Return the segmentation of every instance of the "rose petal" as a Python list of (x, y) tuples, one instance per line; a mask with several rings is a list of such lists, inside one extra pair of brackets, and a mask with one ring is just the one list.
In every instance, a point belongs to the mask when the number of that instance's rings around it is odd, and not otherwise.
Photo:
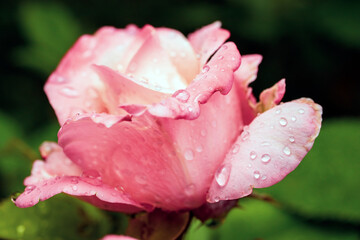
[(133, 40), (137, 30), (135, 26), (130, 26), (126, 29), (116, 29), (112, 27), (104, 27), (97, 31), (94, 36), (85, 35), (80, 38), (68, 52), (62, 60), (57, 68), (50, 76), (45, 86), (45, 91), (55, 111), (61, 125), (69, 118), (80, 112), (107, 112), (106, 105), (103, 99), (103, 86), (96, 74), (90, 67), (93, 64), (105, 65), (116, 68), (122, 64), (120, 60), (124, 59), (125, 50), (129, 49), (129, 45)]
[(118, 235), (108, 235), (103, 238), (100, 240), (135, 240), (137, 239), (128, 236)]
[(183, 160), (178, 157), (179, 153), (172, 140), (166, 135), (156, 119), (153, 119), (151, 115), (145, 113), (140, 118), (134, 117), (129, 121), (123, 121), (113, 125), (108, 128), (102, 124), (94, 122), (90, 116), (76, 120), (67, 122), (58, 133), (59, 143), (63, 148), (66, 155), (82, 168), (91, 171), (96, 171), (102, 177), (102, 181), (106, 184), (113, 187), (122, 188), (130, 197), (136, 201), (169, 210), (176, 210), (197, 207), (204, 201), (205, 195), (200, 199), (195, 197), (190, 197), (187, 202), (186, 190), (191, 181), (190, 176), (186, 176)]
[(151, 86), (146, 86), (147, 84), (143, 82), (138, 82), (135, 78), (130, 78), (105, 66), (100, 66), (94, 65), (93, 67), (98, 74), (100, 79), (104, 83), (107, 95), (106, 96), (107, 101), (110, 112), (115, 113), (121, 114), (119, 106), (130, 104), (141, 105), (147, 105), (159, 102), (170, 95), (154, 90), (156, 89), (151, 89)]
[(172, 62), (181, 76), (183, 76), (188, 85), (195, 77), (199, 71), (199, 62), (193, 49), (191, 45), (185, 36), (180, 32), (173, 29), (165, 28), (157, 28), (157, 34), (161, 42), (162, 48), (166, 51)]
[(66, 157), (59, 146), (54, 143), (44, 143), (42, 146), (42, 152), (47, 151), (47, 157), (45, 162), (40, 160), (35, 161), (32, 170), (32, 175), (25, 180), (26, 190), (16, 199), (15, 204), (19, 207), (29, 207), (37, 204), (39, 200), (43, 201), (53, 196), (62, 192), (78, 197), (99, 207), (107, 210), (118, 211), (129, 213), (137, 212), (145, 209), (151, 211), (151, 206), (145, 205), (143, 206), (132, 200), (120, 189), (116, 189), (103, 183), (99, 177), (88, 171), (84, 172)]
[(268, 187), (280, 181), (289, 173), (296, 168), (302, 159), (311, 148), (316, 137), (320, 129), (322, 108), (309, 99), (301, 99), (280, 105), (269, 110), (257, 117), (239, 137), (226, 157), (224, 162), (217, 171), (214, 179), (209, 191), (208, 198), (208, 202), (216, 202), (220, 200), (237, 199), (250, 194), (253, 187), (258, 188)]
[(187, 82), (178, 72), (176, 68), (173, 64), (169, 56), (166, 51), (162, 48), (160, 40), (154, 27), (149, 36), (145, 40), (137, 52), (133, 57), (130, 62), (125, 72), (126, 74), (134, 76), (135, 79), (147, 81), (151, 85), (158, 88), (158, 90), (163, 92), (172, 93), (178, 89), (186, 87)]
[(221, 28), (221, 22), (217, 21), (209, 25), (205, 26), (191, 34), (189, 34), (188, 38), (193, 48), (198, 55), (199, 53), (200, 61), (200, 67), (204, 65), (212, 54), (228, 39), (230, 35), (229, 31)]
[(200, 113), (200, 104), (206, 103), (214, 93), (218, 91), (222, 94), (226, 94), (232, 89), (234, 71), (239, 67), (240, 61), (240, 55), (234, 43), (228, 42), (219, 49), (211, 59), (207, 65), (205, 65), (202, 71), (190, 85), (184, 90), (180, 90), (173, 94), (173, 97), (165, 99), (165, 100), (158, 104), (151, 106), (148, 111), (153, 115), (159, 117), (164, 117), (178, 119), (182, 118), (187, 119), (194, 119), (198, 117)]
[(272, 87), (264, 90), (260, 95), (260, 101), (256, 106), (256, 110), (259, 114), (260, 113), (264, 112), (274, 107), (278, 104), (279, 104), (283, 97), (285, 93), (285, 79), (282, 79)]

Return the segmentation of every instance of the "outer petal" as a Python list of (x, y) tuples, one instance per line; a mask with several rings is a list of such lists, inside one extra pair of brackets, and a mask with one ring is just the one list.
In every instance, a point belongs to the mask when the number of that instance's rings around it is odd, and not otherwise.
[(124, 50), (129, 51), (129, 45), (133, 40), (137, 32), (137, 28), (133, 26), (129, 26), (126, 30), (121, 30), (110, 27), (104, 27), (97, 31), (94, 36), (85, 35), (80, 38), (64, 57), (57, 68), (50, 76), (45, 86), (45, 91), (55, 111), (61, 125), (70, 117), (80, 112), (107, 112), (106, 105), (103, 98), (103, 86), (96, 74), (90, 67), (94, 63), (116, 68), (124, 58), (125, 54), (132, 54)]
[(221, 47), (215, 54), (207, 65), (205, 65), (202, 71), (190, 85), (184, 90), (180, 90), (174, 93), (173, 97), (167, 99), (158, 104), (151, 106), (148, 111), (153, 115), (159, 117), (164, 117), (177, 119), (181, 118), (188, 119), (194, 119), (198, 117), (200, 113), (200, 104), (206, 103), (215, 92), (219, 91), (225, 95), (232, 89), (234, 71), (239, 67), (240, 61), (240, 55), (234, 43), (228, 42)]
[(230, 32), (226, 30), (221, 28), (221, 22), (217, 21), (198, 30), (188, 36), (189, 41), (197, 54), (199, 54), (200, 60), (200, 66), (204, 65), (212, 54), (230, 37)]
[(165, 28), (157, 28), (157, 34), (161, 42), (161, 46), (167, 53), (170, 57), (171, 61), (175, 66), (180, 75), (183, 76), (188, 84), (195, 78), (199, 71), (199, 61), (191, 45), (184, 35), (178, 31), (173, 29)]
[(296, 167), (311, 148), (316, 137), (320, 129), (322, 108), (309, 99), (302, 99), (283, 104), (273, 108), (258, 116), (243, 132), (227, 155), (225, 161), (216, 172), (215, 177), (208, 194), (208, 202), (216, 202), (220, 200), (237, 199), (250, 194), (253, 187), (258, 188), (268, 187), (276, 183), (282, 179)]
[[(42, 145), (42, 152), (48, 151), (48, 155), (45, 162), (39, 160), (35, 161), (32, 171), (32, 175), (25, 180), (26, 190), (16, 199), (15, 204), (19, 207), (30, 207), (36, 204), (41, 200), (42, 201), (62, 192), (78, 197), (101, 208), (114, 211), (119, 211), (128, 213), (132, 213), (140, 211), (144, 209), (144, 207), (130, 199), (123, 193), (121, 189), (114, 189), (114, 188), (102, 183), (101, 179), (82, 171), (64, 155), (60, 147), (53, 143), (46, 143)], [(146, 209), (151, 210), (151, 207)]]
[(279, 104), (283, 97), (285, 93), (285, 79), (282, 79), (272, 87), (265, 90), (260, 94), (260, 102), (256, 105), (256, 109), (258, 113), (261, 113), (266, 111), (274, 107)]
[[(59, 132), (59, 143), (63, 148), (66, 155), (78, 165), (87, 171), (96, 172), (101, 176), (103, 182), (110, 186), (122, 189), (132, 197), (136, 201), (169, 210), (177, 210), (186, 208), (196, 207), (202, 204), (199, 199), (190, 198), (188, 202), (184, 201), (187, 197), (185, 193), (187, 186), (191, 183), (189, 178), (185, 175), (183, 163), (178, 157), (179, 153), (173, 147), (173, 142), (163, 131), (156, 121), (149, 114), (145, 114), (140, 118), (133, 117), (131, 121), (124, 121), (116, 123), (108, 127), (104, 126), (101, 122), (97, 123), (90, 116), (67, 122)], [(104, 114), (98, 118), (107, 116)]]
[(108, 235), (103, 238), (100, 240), (135, 240), (137, 239), (128, 236), (118, 235)]

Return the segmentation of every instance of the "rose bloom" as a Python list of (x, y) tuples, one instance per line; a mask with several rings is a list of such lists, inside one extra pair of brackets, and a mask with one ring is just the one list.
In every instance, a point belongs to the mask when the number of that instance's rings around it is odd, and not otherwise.
[(241, 57), (236, 45), (231, 42), (224, 43), (231, 33), (223, 29), (218, 21), (198, 30), (186, 37), (176, 30), (165, 28), (157, 28), (147, 25), (142, 28), (130, 25), (123, 29), (103, 27), (94, 34), (82, 36), (69, 51), (49, 78), (45, 86), (45, 91), (61, 125), (58, 135), (58, 144), (46, 142), (39, 148), (43, 158), (34, 162), (31, 176), (25, 179), (26, 190), (14, 201), (18, 207), (28, 207), (62, 192), (80, 198), (103, 209), (132, 213), (160, 208), (166, 211), (191, 210), (208, 203), (241, 198), (250, 194), (253, 188), (268, 187), (280, 181), (297, 166), (311, 148), (320, 128), (322, 108), (310, 99), (302, 99), (280, 104), (285, 91), (285, 80), (280, 80), (277, 84), (261, 93), (258, 103), (249, 85), (256, 78), (258, 66), (263, 58), (259, 55), (246, 55)]

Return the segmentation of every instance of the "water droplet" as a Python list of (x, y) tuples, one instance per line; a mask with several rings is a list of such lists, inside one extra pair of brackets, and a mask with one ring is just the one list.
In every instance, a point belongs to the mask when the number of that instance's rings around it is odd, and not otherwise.
[(220, 60), (224, 59), (224, 56), (221, 55), (217, 58)]
[(121, 71), (125, 68), (124, 67), (122, 64), (118, 64), (116, 68), (119, 72), (123, 72)]
[(283, 152), (287, 155), (289, 156), (291, 153), (291, 152), (290, 148), (286, 146), (285, 148), (284, 146)]
[(185, 159), (189, 161), (193, 160), (194, 158), (194, 154), (192, 150), (191, 149), (187, 149), (184, 154)]
[(251, 168), (252, 166), (252, 164), (250, 162), (248, 165), (248, 168)]
[(292, 116), (291, 119), (294, 123), (297, 119), (295, 116)]
[(235, 57), (231, 57), (231, 60), (234, 61), (237, 59)]
[(60, 92), (62, 94), (68, 97), (75, 97), (79, 96), (79, 95), (78, 91), (70, 87), (65, 87), (61, 89)]
[(71, 180), (71, 183), (76, 184), (79, 182), (77, 178), (75, 177), (74, 176)]
[(265, 180), (267, 179), (267, 176), (263, 175), (265, 176), (261, 176), (263, 177), (260, 179)]
[(270, 162), (271, 158), (269, 154), (264, 154), (263, 156), (262, 154), (261, 161), (266, 164)]
[(176, 92), (175, 93), (173, 96), (180, 101), (185, 103), (189, 99), (190, 95), (186, 90), (180, 90)]
[(275, 112), (276, 114), (280, 114), (281, 113), (281, 109), (277, 109)]
[(147, 179), (146, 176), (142, 175), (135, 175), (135, 181), (140, 184), (143, 185), (145, 185), (147, 183)]
[(205, 73), (209, 71), (210, 69), (211, 68), (207, 65), (204, 65), (203, 70), (202, 68), (202, 73)]
[(295, 138), (292, 136), (290, 136), (289, 139), (290, 142), (293, 143), (295, 142)]
[(303, 108), (301, 108), (297, 111), (301, 114), (305, 114), (303, 113), (305, 112)]
[(187, 109), (189, 112), (193, 112), (193, 107), (189, 106), (188, 105)]
[(247, 126), (245, 126), (241, 135), (242, 140), (244, 141), (248, 139), (250, 134), (248, 130), (250, 128)]
[(255, 159), (257, 156), (256, 152), (252, 151), (250, 153), (250, 158), (251, 160), (255, 160)]
[(279, 122), (281, 126), (286, 126), (287, 124), (287, 120), (284, 118), (280, 118)]
[(237, 144), (235, 144), (232, 149), (232, 153), (235, 154), (239, 152), (239, 150), (240, 146)]
[(223, 45), (222, 48), (226, 50), (228, 47), (227, 45)]
[(254, 170), (253, 175), (255, 179), (259, 179), (260, 177), (260, 172), (259, 171), (255, 171)]
[(72, 188), (75, 192), (76, 191), (78, 190), (78, 187), (75, 185), (73, 185)]
[(228, 183), (231, 171), (231, 166), (229, 165), (224, 165), (219, 168), (218, 169), (215, 174), (215, 178), (217, 183), (220, 187), (223, 187)]
[(271, 144), (269, 142), (265, 141), (264, 140), (261, 144), (261, 146), (270, 146)]
[(226, 70), (223, 68), (221, 68), (220, 71), (223, 72)]
[(188, 196), (190, 196), (194, 194), (195, 192), (195, 185), (193, 184), (188, 185), (185, 189), (185, 194)]
[(200, 145), (196, 147), (196, 151), (200, 153), (201, 152), (203, 151), (203, 147)]
[(25, 192), (23, 193), (27, 194), (31, 193), (35, 188), (36, 190), (36, 186), (34, 185), (30, 185), (25, 188)]
[(60, 84), (65, 83), (65, 78), (61, 76), (56, 74), (57, 75), (53, 74), (50, 79), (50, 82), (55, 83), (56, 83)]
[(219, 196), (215, 196), (214, 199), (214, 200), (216, 203), (220, 201), (220, 197)]
[(203, 129), (203, 131), (202, 129), (200, 133), (201, 135), (201, 136), (205, 137), (207, 133), (207, 131)]

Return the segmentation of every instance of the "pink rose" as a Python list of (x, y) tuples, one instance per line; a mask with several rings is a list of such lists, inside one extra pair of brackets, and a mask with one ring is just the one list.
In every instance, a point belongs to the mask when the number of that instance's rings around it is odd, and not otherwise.
[(321, 126), (321, 107), (309, 99), (301, 99), (278, 105), (285, 92), (285, 81), (281, 80), (273, 87), (264, 91), (257, 103), (249, 84), (256, 79), (258, 66), (263, 58), (259, 55), (242, 56), (240, 68), (240, 55), (234, 43), (230, 42), (223, 44), (230, 35), (228, 31), (220, 28), (220, 23), (216, 22), (190, 34), (187, 39), (175, 29), (157, 28), (147, 25), (142, 28), (131, 25), (122, 30), (104, 26), (92, 36), (88, 35), (82, 36), (65, 56), (45, 85), (45, 91), (55, 111), (61, 125), (58, 135), (59, 143), (44, 143), (40, 150), (45, 161), (37, 160), (34, 164), (31, 176), (25, 180), (26, 190), (16, 201), (18, 207), (28, 207), (62, 192), (72, 195), (105, 209), (130, 213), (157, 208), (173, 211), (197, 208), (207, 202), (236, 199), (249, 195), (253, 188), (268, 187), (280, 181), (297, 166), (312, 146)]

